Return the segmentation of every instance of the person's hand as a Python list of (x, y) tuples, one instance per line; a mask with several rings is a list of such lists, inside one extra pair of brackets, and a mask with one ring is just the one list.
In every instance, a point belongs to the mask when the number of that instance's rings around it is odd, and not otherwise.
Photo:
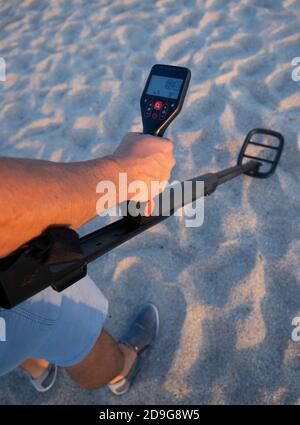
[[(176, 162), (173, 153), (173, 143), (168, 139), (135, 133), (128, 133), (123, 139), (111, 158), (118, 163), (120, 172), (127, 172), (128, 185), (134, 181), (142, 181), (147, 185), (148, 191), (140, 191), (138, 195), (138, 200), (144, 202), (150, 199), (150, 193), (154, 197), (163, 190), (170, 177), (172, 169)], [(150, 186), (153, 181), (160, 182), (160, 185)], [(129, 192), (126, 199), (130, 200), (132, 196)]]

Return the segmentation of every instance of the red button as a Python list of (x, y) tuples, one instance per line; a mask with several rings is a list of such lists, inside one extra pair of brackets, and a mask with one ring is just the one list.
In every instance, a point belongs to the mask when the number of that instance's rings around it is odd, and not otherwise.
[(159, 101), (156, 101), (154, 105), (154, 109), (157, 110), (161, 110), (163, 105), (163, 102)]
[(153, 113), (152, 116), (153, 119), (157, 119), (158, 115), (157, 113)]

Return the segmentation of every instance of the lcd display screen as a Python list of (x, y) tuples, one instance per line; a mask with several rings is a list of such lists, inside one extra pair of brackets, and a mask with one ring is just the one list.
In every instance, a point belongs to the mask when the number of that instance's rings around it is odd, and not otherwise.
[(178, 98), (183, 81), (182, 79), (166, 77), (164, 76), (152, 75), (151, 80), (150, 80), (146, 94), (151, 95), (159, 96), (167, 98), (176, 99)]

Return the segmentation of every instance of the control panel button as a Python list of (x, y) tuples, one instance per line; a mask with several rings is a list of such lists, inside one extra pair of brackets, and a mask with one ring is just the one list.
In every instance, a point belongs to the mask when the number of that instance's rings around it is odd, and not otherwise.
[(159, 119), (162, 120), (164, 120), (167, 116), (168, 109), (168, 105), (166, 104), (165, 104), (162, 109), (160, 113)]
[(153, 120), (154, 119), (157, 119), (158, 118), (158, 114), (154, 112), (152, 115)]
[(154, 109), (157, 110), (161, 110), (163, 106), (163, 102), (161, 101), (156, 101), (154, 105)]
[(145, 118), (146, 117), (152, 116), (151, 115), (153, 108), (153, 102), (151, 99), (146, 105), (144, 116), (145, 114)]

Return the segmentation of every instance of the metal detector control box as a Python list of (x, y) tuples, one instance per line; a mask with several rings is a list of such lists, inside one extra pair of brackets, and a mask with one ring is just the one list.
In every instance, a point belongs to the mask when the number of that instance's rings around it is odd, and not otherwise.
[(169, 125), (179, 113), (182, 107), (191, 77), (191, 71), (187, 68), (174, 66), (157, 64), (152, 67), (140, 100), (141, 112), (143, 123), (143, 133), (158, 136), (162, 136)]

